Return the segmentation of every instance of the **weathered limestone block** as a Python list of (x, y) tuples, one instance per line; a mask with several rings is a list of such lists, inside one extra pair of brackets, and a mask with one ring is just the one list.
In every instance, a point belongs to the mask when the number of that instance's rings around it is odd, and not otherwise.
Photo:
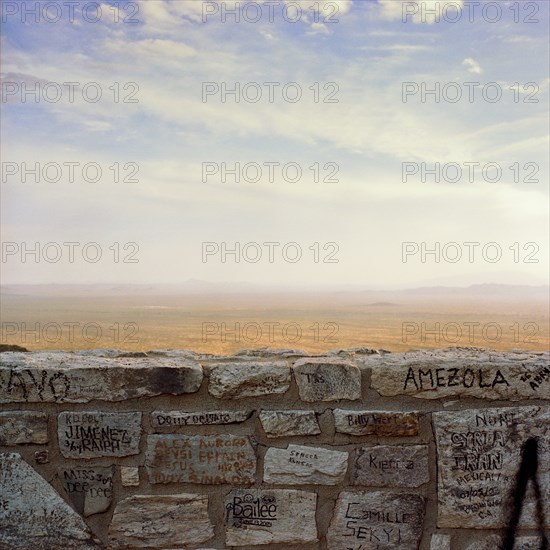
[(173, 411), (154, 411), (151, 415), (151, 424), (153, 428), (171, 428), (179, 426), (200, 425), (218, 425), (245, 422), (251, 415), (253, 411), (207, 411), (195, 412)]
[(321, 433), (315, 412), (312, 410), (280, 410), (274, 411), (262, 410), (259, 415), (262, 426), (267, 436), (271, 438), (288, 436), (307, 435), (317, 435)]
[(284, 394), (290, 386), (291, 377), (289, 365), (286, 361), (262, 361), (258, 362), (250, 361), (238, 361), (240, 362), (222, 363), (210, 365), (209, 393), (215, 397), (222, 399), (236, 399), (274, 394)]
[(433, 534), (431, 538), (430, 550), (451, 550), (451, 536), (442, 534)]
[[(466, 550), (494, 550), (500, 548), (503, 540), (499, 535), (491, 535), (480, 541), (477, 541), (469, 545)], [(513, 550), (540, 550), (541, 546), (541, 538), (532, 536), (518, 536), (515, 540)]]
[(139, 473), (139, 467), (128, 467), (122, 466), (120, 469), (121, 482), (122, 486), (127, 487), (135, 487), (139, 486), (140, 482)]
[(110, 548), (132, 550), (137, 548), (170, 549), (194, 546), (202, 543), (213, 537), (214, 531), (208, 515), (208, 496), (193, 494), (177, 494), (175, 495), (136, 495), (120, 501), (116, 506), (109, 530), (109, 540)]
[(91, 458), (107, 456), (126, 456), (138, 454), (141, 434), (141, 412), (115, 413), (110, 413), (98, 411), (87, 411), (83, 412), (63, 412), (58, 415), (58, 435), (60, 451), (67, 458)]
[(302, 357), (310, 355), (309, 353), (298, 349), (284, 349), (265, 347), (264, 348), (250, 349), (246, 349), (240, 350), (233, 355), (240, 357), (273, 358), (291, 358)]
[(92, 400), (119, 401), (145, 396), (154, 396), (164, 394), (179, 395), (198, 391), (202, 382), (203, 376), (202, 368), (198, 362), (185, 358), (153, 357), (107, 357), (60, 352), (44, 352), (22, 353), (9, 352), (0, 354), (0, 403), (21, 402), (33, 402), (84, 403)]
[(377, 487), (418, 487), (429, 481), (428, 454), (428, 449), (427, 445), (399, 446), (377, 446), (357, 449), (352, 474), (353, 484)]
[[(433, 414), (438, 457), (438, 526), (477, 529), (495, 529), (505, 527), (508, 523), (509, 499), (513, 491), (521, 460), (521, 446), (530, 438), (539, 437), (538, 475), (546, 521), (550, 523), (550, 406), (515, 407), (439, 412)], [(535, 504), (532, 486), (530, 482), (519, 526), (527, 528), (536, 528)]]
[(253, 483), (256, 467), (256, 457), (255, 452), (247, 436), (224, 435), (190, 436), (172, 434), (147, 436), (147, 445), (146, 464), (151, 483), (169, 483), (228, 484), (245, 485)]
[(355, 550), (377, 550), (384, 548), (395, 550), (410, 550), (418, 548), (422, 537), (426, 503), (424, 497), (416, 494), (365, 491), (363, 492), (341, 492), (337, 500), (333, 516), (327, 534), (327, 545), (329, 550), (339, 550), (351, 548)]
[(381, 395), (387, 396), (406, 395), (427, 399), (438, 399), (446, 397), (471, 397), (490, 400), (550, 399), (550, 367), (548, 363), (548, 354), (540, 354), (532, 353), (518, 354), (481, 350), (431, 350), (410, 352), (402, 354), (390, 354), (374, 359), (367, 358), (363, 364), (372, 364), (371, 386)]
[(113, 484), (114, 466), (105, 467), (97, 466), (92, 466), (88, 467), (62, 469), (59, 474), (66, 491), (78, 512), (86, 517), (95, 514), (105, 512), (110, 506), (113, 495)]
[(48, 414), (34, 411), (10, 411), (8, 412), (0, 412), (0, 445), (9, 446), (14, 446), (24, 444), (46, 444), (48, 441)]
[(46, 450), (36, 451), (34, 454), (34, 458), (36, 463), (39, 464), (44, 464), (49, 463), (49, 452), (46, 448)]
[(362, 436), (366, 435), (389, 436), (414, 436), (419, 434), (419, 422), (418, 413), (414, 412), (401, 413), (403, 412), (352, 410), (335, 409), (333, 412), (335, 421), (335, 427), (337, 432), (353, 435)]
[(335, 357), (325, 357), (323, 358), (304, 358), (294, 362), (293, 369), (301, 400), (309, 402), (322, 401), (353, 400), (361, 399), (361, 373), (359, 368), (348, 361)]
[(316, 511), (317, 494), (309, 492), (285, 489), (272, 489), (266, 490), (254, 489), (230, 491), (225, 501), (226, 517), (226, 545), (231, 546), (240, 546), (249, 547), (254, 545), (275, 544), (303, 544), (317, 542)]
[(0, 548), (7, 550), (25, 549), (40, 550), (50, 550), (54, 548), (62, 548), (66, 550), (100, 550), (102, 547), (92, 534), (82, 519), (63, 499), (52, 486), (16, 453), (0, 454)]
[(267, 450), (264, 460), (264, 481), (267, 483), (293, 485), (313, 484), (336, 485), (343, 482), (347, 469), (349, 453), (321, 448), (290, 444), (286, 450), (272, 447)]

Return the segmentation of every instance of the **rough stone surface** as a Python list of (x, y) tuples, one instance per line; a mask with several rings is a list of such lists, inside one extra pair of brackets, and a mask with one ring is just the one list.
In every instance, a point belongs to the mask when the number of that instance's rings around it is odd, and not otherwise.
[(272, 489), (268, 490), (251, 489), (231, 491), (225, 500), (226, 518), (226, 545), (231, 546), (240, 546), (249, 547), (254, 545), (275, 544), (295, 544), (317, 542), (317, 536), (315, 515), (317, 495), (311, 492), (285, 489)]
[(294, 363), (293, 368), (294, 376), (299, 390), (300, 398), (305, 402), (348, 400), (356, 400), (361, 398), (361, 373), (359, 368), (348, 361), (338, 358), (308, 358), (300, 359)]
[(442, 534), (435, 534), (431, 536), (430, 550), (451, 550), (451, 536)]
[(139, 453), (139, 445), (141, 434), (141, 412), (117, 413), (109, 413), (97, 411), (87, 411), (83, 412), (63, 412), (58, 415), (58, 436), (61, 453), (67, 458), (90, 458), (108, 456), (127, 456)]
[[(451, 412), (438, 412), (433, 414), (438, 457), (438, 527), (475, 528), (504, 528), (508, 523), (507, 512), (509, 500), (521, 462), (521, 448), (525, 441), (532, 437), (539, 437), (538, 474), (546, 520), (550, 522), (550, 407), (528, 406), (520, 407), (467, 410)], [(519, 526), (536, 528), (532, 484), (530, 483)]]
[(287, 449), (283, 449), (272, 447), (267, 450), (264, 460), (264, 481), (268, 483), (293, 485), (314, 484), (336, 485), (343, 482), (347, 467), (349, 453), (321, 448), (298, 445), (289, 445)]
[(428, 449), (427, 445), (399, 446), (377, 446), (357, 449), (352, 474), (353, 484), (377, 487), (418, 487), (429, 481), (428, 456)]
[(35, 462), (38, 464), (45, 464), (49, 462), (49, 451), (47, 450), (42, 450), (40, 451), (36, 451), (34, 454)]
[[(477, 541), (467, 546), (466, 550), (494, 550), (501, 547), (499, 546), (503, 541), (501, 537), (497, 535), (492, 535), (479, 541)], [(541, 546), (541, 538), (532, 536), (518, 536), (515, 540), (513, 550), (540, 550)]]
[(366, 435), (389, 436), (414, 436), (419, 434), (419, 424), (418, 413), (412, 412), (403, 413), (399, 412), (377, 411), (361, 411), (336, 409), (333, 411), (335, 422), (335, 427), (337, 432), (353, 435), (362, 436)]
[(79, 513), (88, 516), (106, 511), (110, 507), (113, 495), (113, 484), (114, 466), (107, 467), (95, 466), (64, 469), (60, 471), (60, 478), (67, 493), (72, 502)]
[(484, 350), (434, 350), (409, 352), (404, 354), (389, 354), (372, 360), (366, 359), (364, 364), (372, 364), (371, 386), (380, 394), (386, 396), (407, 395), (427, 399), (438, 399), (446, 397), (472, 397), (489, 400), (550, 399), (550, 368), (547, 355), (535, 354), (515, 354)]
[(235, 362), (215, 364), (210, 366), (210, 372), (209, 393), (215, 397), (226, 399), (237, 399), (241, 398), (285, 393), (290, 386), (291, 376), (289, 364), (285, 361), (255, 362), (251, 361), (247, 362)]
[(128, 467), (122, 466), (120, 469), (121, 482), (122, 486), (127, 487), (135, 487), (139, 486), (140, 482), (139, 473), (139, 467)]
[(218, 425), (245, 422), (253, 412), (239, 411), (203, 411), (195, 412), (173, 411), (154, 411), (151, 415), (151, 424), (153, 428), (171, 428), (179, 426), (200, 425)]
[(9, 446), (13, 446), (23, 444), (46, 444), (48, 441), (48, 416), (46, 413), (31, 411), (11, 411), (9, 412), (0, 412), (0, 445)]
[(422, 535), (426, 503), (422, 496), (415, 494), (399, 493), (401, 494), (370, 491), (366, 492), (343, 492), (339, 495), (327, 535), (327, 546), (329, 550), (341, 550), (345, 549), (362, 550), (377, 550), (382, 549), (403, 550), (418, 549)]
[(247, 436), (222, 435), (196, 436), (172, 435), (166, 435), (152, 435), (147, 437), (147, 448), (146, 463), (151, 483), (168, 483), (229, 484), (244, 485), (253, 483), (256, 467), (256, 455)]
[(140, 397), (167, 394), (177, 395), (196, 392), (200, 387), (203, 377), (202, 369), (199, 363), (187, 358), (153, 357), (134, 357), (90, 355), (62, 352), (43, 352), (25, 353), (8, 352), (0, 354), (0, 403), (21, 402), (57, 402), (84, 403), (92, 400), (119, 401)]
[(0, 536), (0, 548), (7, 550), (25, 549), (40, 550), (51, 550), (56, 547), (66, 550), (100, 550), (100, 546), (82, 519), (63, 499), (52, 486), (16, 453), (0, 454)]
[(178, 494), (174, 495), (136, 495), (123, 500), (117, 504), (109, 529), (109, 542), (111, 548), (131, 550), (136, 548), (173, 549), (191, 546), (203, 543), (213, 537), (214, 531), (208, 515), (208, 499), (207, 495), (187, 494)]
[(287, 436), (308, 435), (316, 435), (321, 433), (315, 412), (312, 410), (284, 410), (272, 411), (262, 410), (259, 415), (262, 426), (267, 436), (271, 438)]

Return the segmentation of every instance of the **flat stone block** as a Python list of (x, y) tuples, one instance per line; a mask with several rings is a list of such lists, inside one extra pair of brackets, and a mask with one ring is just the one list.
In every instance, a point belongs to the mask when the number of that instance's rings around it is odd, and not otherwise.
[(268, 483), (294, 485), (313, 484), (336, 485), (343, 482), (347, 469), (349, 453), (322, 448), (297, 445), (290, 445), (285, 449), (272, 447), (267, 450), (264, 460), (264, 482)]
[(190, 436), (172, 434), (147, 436), (147, 445), (146, 464), (151, 483), (186, 483), (209, 484), (232, 484), (245, 485), (253, 483), (256, 469), (256, 457), (255, 452), (247, 436), (222, 435)]

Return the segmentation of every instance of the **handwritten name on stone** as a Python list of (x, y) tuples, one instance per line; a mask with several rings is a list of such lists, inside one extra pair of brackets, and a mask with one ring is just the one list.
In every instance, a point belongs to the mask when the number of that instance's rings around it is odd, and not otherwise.
[(68, 550), (99, 550), (103, 547), (94, 538), (84, 521), (63, 499), (46, 480), (16, 453), (0, 454), (0, 527), (0, 548), (15, 549), (51, 550), (53, 548), (62, 548)]
[(79, 413), (64, 412), (60, 413), (58, 419), (58, 436), (61, 453), (67, 458), (90, 458), (108, 456), (126, 456), (138, 454), (141, 434), (141, 412), (117, 413), (111, 413), (95, 411), (77, 412)]
[(273, 489), (267, 490), (249, 489), (231, 491), (226, 498), (225, 502), (226, 516), (226, 545), (231, 546), (243, 546), (248, 547), (256, 545), (273, 544), (301, 544), (318, 542), (315, 518), (317, 495), (311, 492), (285, 489)]
[[(546, 519), (550, 522), (550, 407), (528, 406), (521, 407), (498, 408), (434, 413), (433, 418), (438, 455), (438, 526), (443, 527), (474, 528), (503, 528), (507, 523), (508, 498), (514, 485), (521, 460), (521, 447), (529, 437), (539, 437), (539, 478)], [(531, 495), (525, 502), (520, 525), (527, 528), (536, 528), (536, 517), (534, 511), (534, 501)]]
[(289, 445), (287, 449), (283, 449), (272, 447), (267, 450), (264, 460), (264, 481), (268, 483), (293, 485), (310, 484), (316, 484), (335, 485), (342, 482), (346, 473), (349, 453), (321, 448), (297, 445)]
[(32, 402), (83, 403), (93, 400), (119, 401), (144, 396), (154, 396), (164, 394), (179, 395), (198, 391), (203, 379), (202, 368), (199, 363), (188, 358), (114, 357), (105, 357), (89, 355), (80, 355), (64, 352), (44, 352), (24, 353), (9, 352), (0, 354), (0, 403)]
[(104, 467), (96, 466), (87, 468), (74, 468), (61, 470), (60, 475), (63, 485), (69, 497), (74, 504), (78, 512), (87, 517), (88, 516), (106, 511), (109, 507), (111, 503), (113, 495), (113, 484), (114, 466)]
[(274, 394), (283, 394), (289, 389), (291, 378), (289, 364), (285, 361), (240, 361), (236, 362), (215, 364), (210, 366), (209, 393), (216, 398), (227, 399), (236, 399)]
[(382, 356), (377, 363), (373, 363), (371, 385), (379, 394), (385, 396), (410, 395), (418, 398), (433, 399), (459, 396), (493, 400), (500, 399), (511, 400), (530, 399), (550, 399), (550, 378), (544, 374), (547, 367), (544, 359), (536, 355), (516, 358), (511, 354), (481, 352), (477, 353), (457, 351), (453, 353), (441, 351), (430, 356), (419, 352)]
[(316, 435), (321, 433), (315, 412), (312, 410), (282, 410), (274, 411), (262, 410), (259, 415), (260, 421), (267, 437), (272, 438), (288, 436), (307, 435)]
[(359, 368), (348, 361), (340, 358), (324, 358), (306, 358), (296, 361), (293, 366), (294, 377), (298, 386), (300, 397), (303, 401), (311, 402), (320, 401), (356, 400), (361, 398), (361, 373)]
[(46, 413), (31, 411), (10, 411), (8, 412), (0, 412), (0, 445), (9, 446), (13, 446), (23, 444), (46, 444), (48, 441), (48, 416)]
[(202, 425), (218, 425), (244, 422), (251, 416), (252, 412), (240, 411), (219, 411), (197, 412), (171, 411), (156, 411), (151, 414), (151, 424), (153, 428), (170, 428), (179, 426)]
[(126, 549), (145, 548), (170, 548), (195, 547), (213, 537), (214, 530), (208, 515), (208, 496), (193, 494), (179, 494), (175, 495), (136, 495), (120, 501), (116, 506), (109, 529), (109, 548), (122, 548)]
[(358, 411), (350, 410), (337, 409), (333, 410), (336, 432), (360, 436), (367, 435), (390, 436), (414, 436), (419, 434), (419, 421), (418, 414), (414, 412), (407, 413), (379, 411)]
[(422, 536), (426, 502), (422, 496), (416, 494), (398, 493), (367, 492), (341, 492), (338, 498), (327, 536), (327, 546), (329, 550), (340, 550), (344, 548), (355, 550), (376, 550), (380, 548), (390, 548), (398, 550), (409, 550), (418, 547)]
[(413, 446), (377, 446), (357, 449), (352, 475), (353, 483), (357, 485), (366, 485), (376, 487), (418, 487), (429, 481), (428, 454), (428, 447), (424, 445), (415, 445)]
[(147, 436), (147, 445), (146, 465), (151, 483), (166, 483), (233, 484), (244, 485), (253, 483), (256, 467), (256, 455), (247, 436), (227, 435), (189, 436), (172, 434)]

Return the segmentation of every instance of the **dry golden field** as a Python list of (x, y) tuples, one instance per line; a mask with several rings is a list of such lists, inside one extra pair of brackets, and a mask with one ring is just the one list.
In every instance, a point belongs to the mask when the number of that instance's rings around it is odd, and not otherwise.
[(546, 350), (549, 345), (548, 289), (526, 287), (494, 288), (490, 286), (484, 289), (432, 289), (390, 292), (354, 292), (306, 293), (302, 292), (238, 293), (176, 293), (133, 290), (72, 290), (42, 287), (38, 290), (31, 287), (8, 287), (2, 293), (2, 326), (1, 343), (21, 345), (31, 350), (54, 349), (76, 350), (101, 347), (143, 351), (164, 348), (189, 349), (216, 354), (227, 354), (246, 348), (275, 347), (320, 352), (335, 348), (366, 347), (402, 352), (409, 349), (457, 346), (488, 347), (501, 350), (517, 349)]

